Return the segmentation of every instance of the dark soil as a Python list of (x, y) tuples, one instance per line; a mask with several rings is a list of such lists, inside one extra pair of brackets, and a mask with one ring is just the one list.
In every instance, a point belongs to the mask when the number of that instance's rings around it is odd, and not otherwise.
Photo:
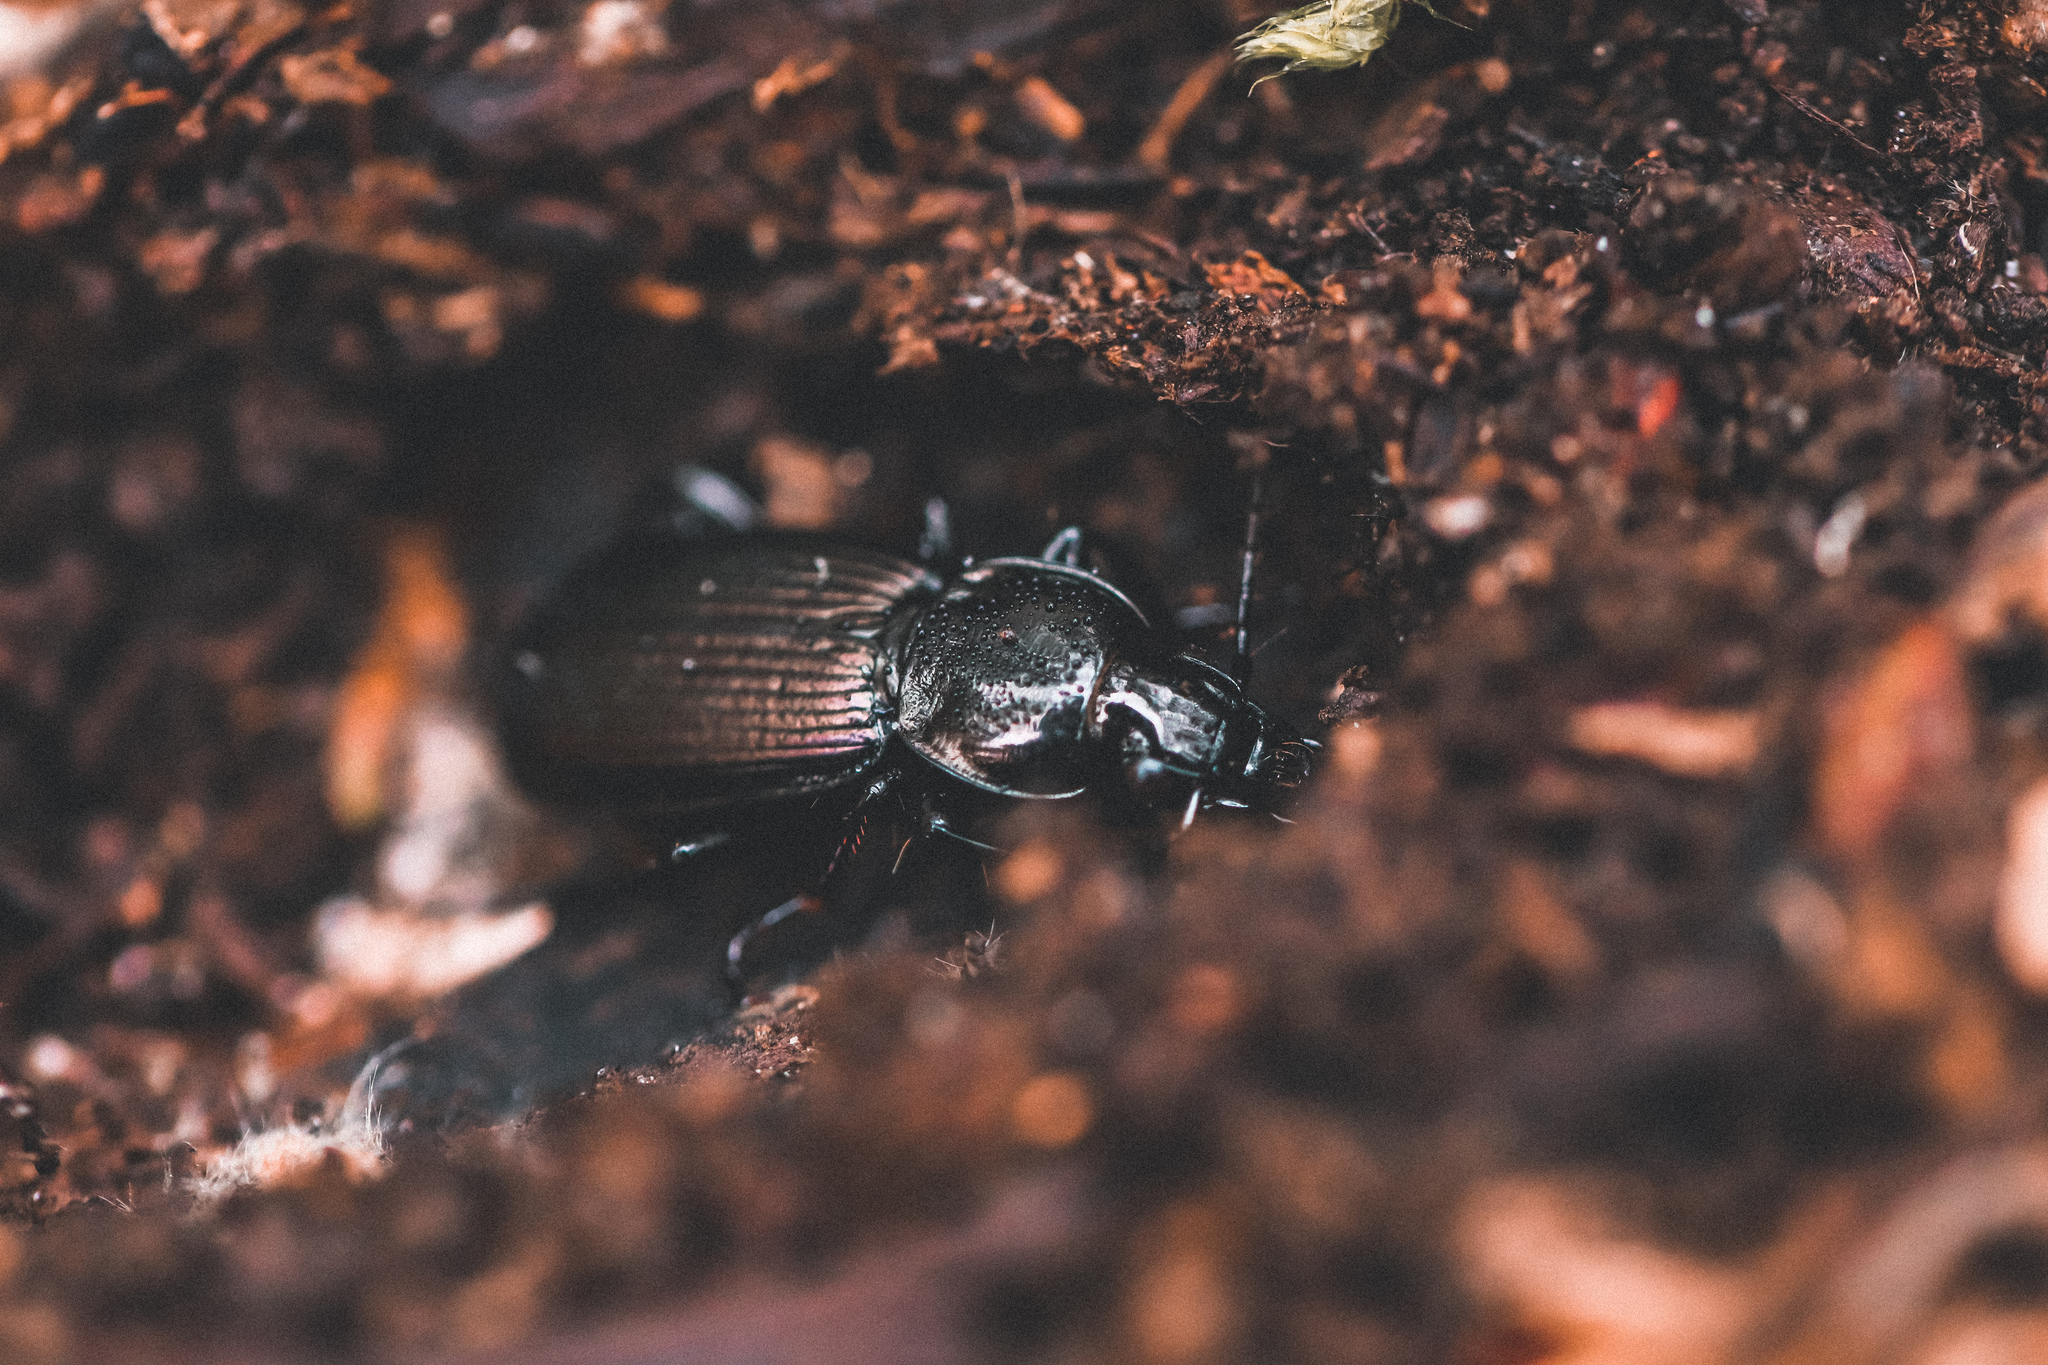
[[(2048, 507), (2035, 480), (2048, 456), (2048, 9), (2035, 0), (1476, 0), (1419, 9), (1364, 70), (1250, 83), (1224, 54), (1266, 11), (1243, 0), (604, 1), (157, 0), (98, 19), (44, 74), (14, 77), (0, 143), (0, 1336), (5, 1360), (1663, 1361), (2017, 1359), (2048, 1327)], [(1253, 693), (1329, 745), (1293, 822), (1205, 820), (1171, 842), (1062, 803), (999, 816), (995, 858), (930, 845), (847, 884), (769, 951), (737, 1013), (720, 978), (727, 935), (815, 879), (840, 835), (830, 811), (792, 815), (677, 870), (647, 871), (589, 811), (532, 811), (501, 790), (479, 850), (495, 905), (545, 899), (555, 930), (540, 948), (454, 991), (373, 991), (318, 954), (320, 908), (350, 889), (389, 904), (388, 854), (423, 794), (402, 773), (413, 718), (480, 714), (483, 670), (521, 615), (590, 550), (667, 509), (683, 466), (717, 469), (766, 499), (770, 517), (910, 551), (936, 495), (973, 554), (1027, 553), (1077, 521), (1133, 596), (1223, 660), (1253, 471), (1264, 486)], [(297, 1134), (303, 1157), (220, 1199), (195, 1192), (246, 1133)], [(380, 1051), (375, 1153), (344, 1093)]]

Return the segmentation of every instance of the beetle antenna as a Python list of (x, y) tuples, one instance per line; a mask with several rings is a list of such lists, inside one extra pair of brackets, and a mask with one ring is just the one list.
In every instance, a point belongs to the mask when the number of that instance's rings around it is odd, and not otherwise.
[(1083, 543), (1083, 535), (1080, 527), (1070, 525), (1058, 532), (1048, 543), (1040, 555), (1042, 560), (1072, 568), (1080, 568)]
[(1249, 681), (1252, 662), (1249, 626), (1257, 548), (1257, 538), (1261, 516), (1265, 466), (1263, 451), (1252, 467), (1246, 534), (1242, 558), (1236, 624), (1233, 675), (1241, 686)]
[(1258, 655), (1277, 642), (1287, 634), (1292, 626), (1284, 626), (1269, 636), (1251, 651), (1251, 657), (1255, 659)]
[(740, 981), (743, 961), (748, 947), (756, 937), (796, 913), (805, 909), (811, 898), (799, 894), (773, 908), (734, 935), (728, 942), (726, 970), (728, 980), (736, 986)]
[(671, 484), (682, 503), (674, 519), (676, 529), (693, 539), (711, 528), (729, 532), (742, 532), (754, 528), (764, 517), (763, 509), (734, 482), (712, 470), (696, 465), (686, 465), (674, 470)]
[(934, 496), (927, 500), (924, 507), (924, 523), (918, 546), (919, 560), (928, 564), (952, 558), (954, 535), (949, 504), (943, 497)]
[(931, 796), (927, 794), (924, 810), (919, 823), (919, 832), (928, 835), (938, 835), (946, 837), (986, 853), (997, 854), (1007, 852), (1002, 848), (973, 838), (953, 828), (943, 813), (932, 807)]
[(730, 839), (730, 834), (723, 831), (717, 831), (696, 839), (676, 842), (669, 856), (672, 861), (681, 862), (726, 844)]
[(936, 818), (928, 826), (929, 832), (949, 838), (982, 852), (990, 854), (999, 854), (1006, 851), (999, 846), (974, 839), (954, 829), (941, 818)]

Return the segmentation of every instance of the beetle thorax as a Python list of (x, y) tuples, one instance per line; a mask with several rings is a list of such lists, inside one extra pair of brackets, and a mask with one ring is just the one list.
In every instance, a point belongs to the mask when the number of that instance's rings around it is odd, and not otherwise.
[(1013, 796), (1062, 797), (1080, 793), (1101, 768), (1086, 730), (1090, 699), (1107, 658), (1148, 629), (1143, 618), (1123, 595), (1090, 573), (1040, 561), (994, 560), (962, 575), (940, 599), (922, 611), (903, 650), (898, 731), (910, 749), (956, 777), (987, 790)]

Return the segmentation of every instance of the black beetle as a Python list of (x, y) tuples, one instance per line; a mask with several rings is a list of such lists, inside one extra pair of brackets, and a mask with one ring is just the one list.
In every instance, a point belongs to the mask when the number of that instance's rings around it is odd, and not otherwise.
[(781, 533), (640, 536), (585, 564), (517, 637), (498, 681), (501, 728), (515, 776), (536, 796), (621, 812), (697, 836), (675, 845), (678, 856), (710, 845), (764, 804), (846, 792), (859, 810), (913, 775), (939, 777), (925, 804), (925, 829), (958, 836), (943, 816), (948, 784), (1009, 798), (1060, 799), (1097, 789), (1189, 821), (1204, 804), (1271, 809), (1306, 779), (1311, 746), (1246, 698), (1235, 678), (1186, 652), (1114, 585), (1079, 564), (1079, 532), (1059, 535), (1041, 557), (992, 558), (944, 579), (919, 563), (825, 539)]

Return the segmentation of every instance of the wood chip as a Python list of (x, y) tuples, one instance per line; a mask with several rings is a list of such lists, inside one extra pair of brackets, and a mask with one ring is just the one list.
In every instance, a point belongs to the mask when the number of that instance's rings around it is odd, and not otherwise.
[(1590, 755), (1635, 759), (1681, 777), (1709, 779), (1744, 776), (1755, 762), (1761, 744), (1762, 722), (1757, 712), (1738, 710), (1689, 710), (1650, 700), (1597, 703), (1574, 712), (1568, 725), (1571, 746)]

